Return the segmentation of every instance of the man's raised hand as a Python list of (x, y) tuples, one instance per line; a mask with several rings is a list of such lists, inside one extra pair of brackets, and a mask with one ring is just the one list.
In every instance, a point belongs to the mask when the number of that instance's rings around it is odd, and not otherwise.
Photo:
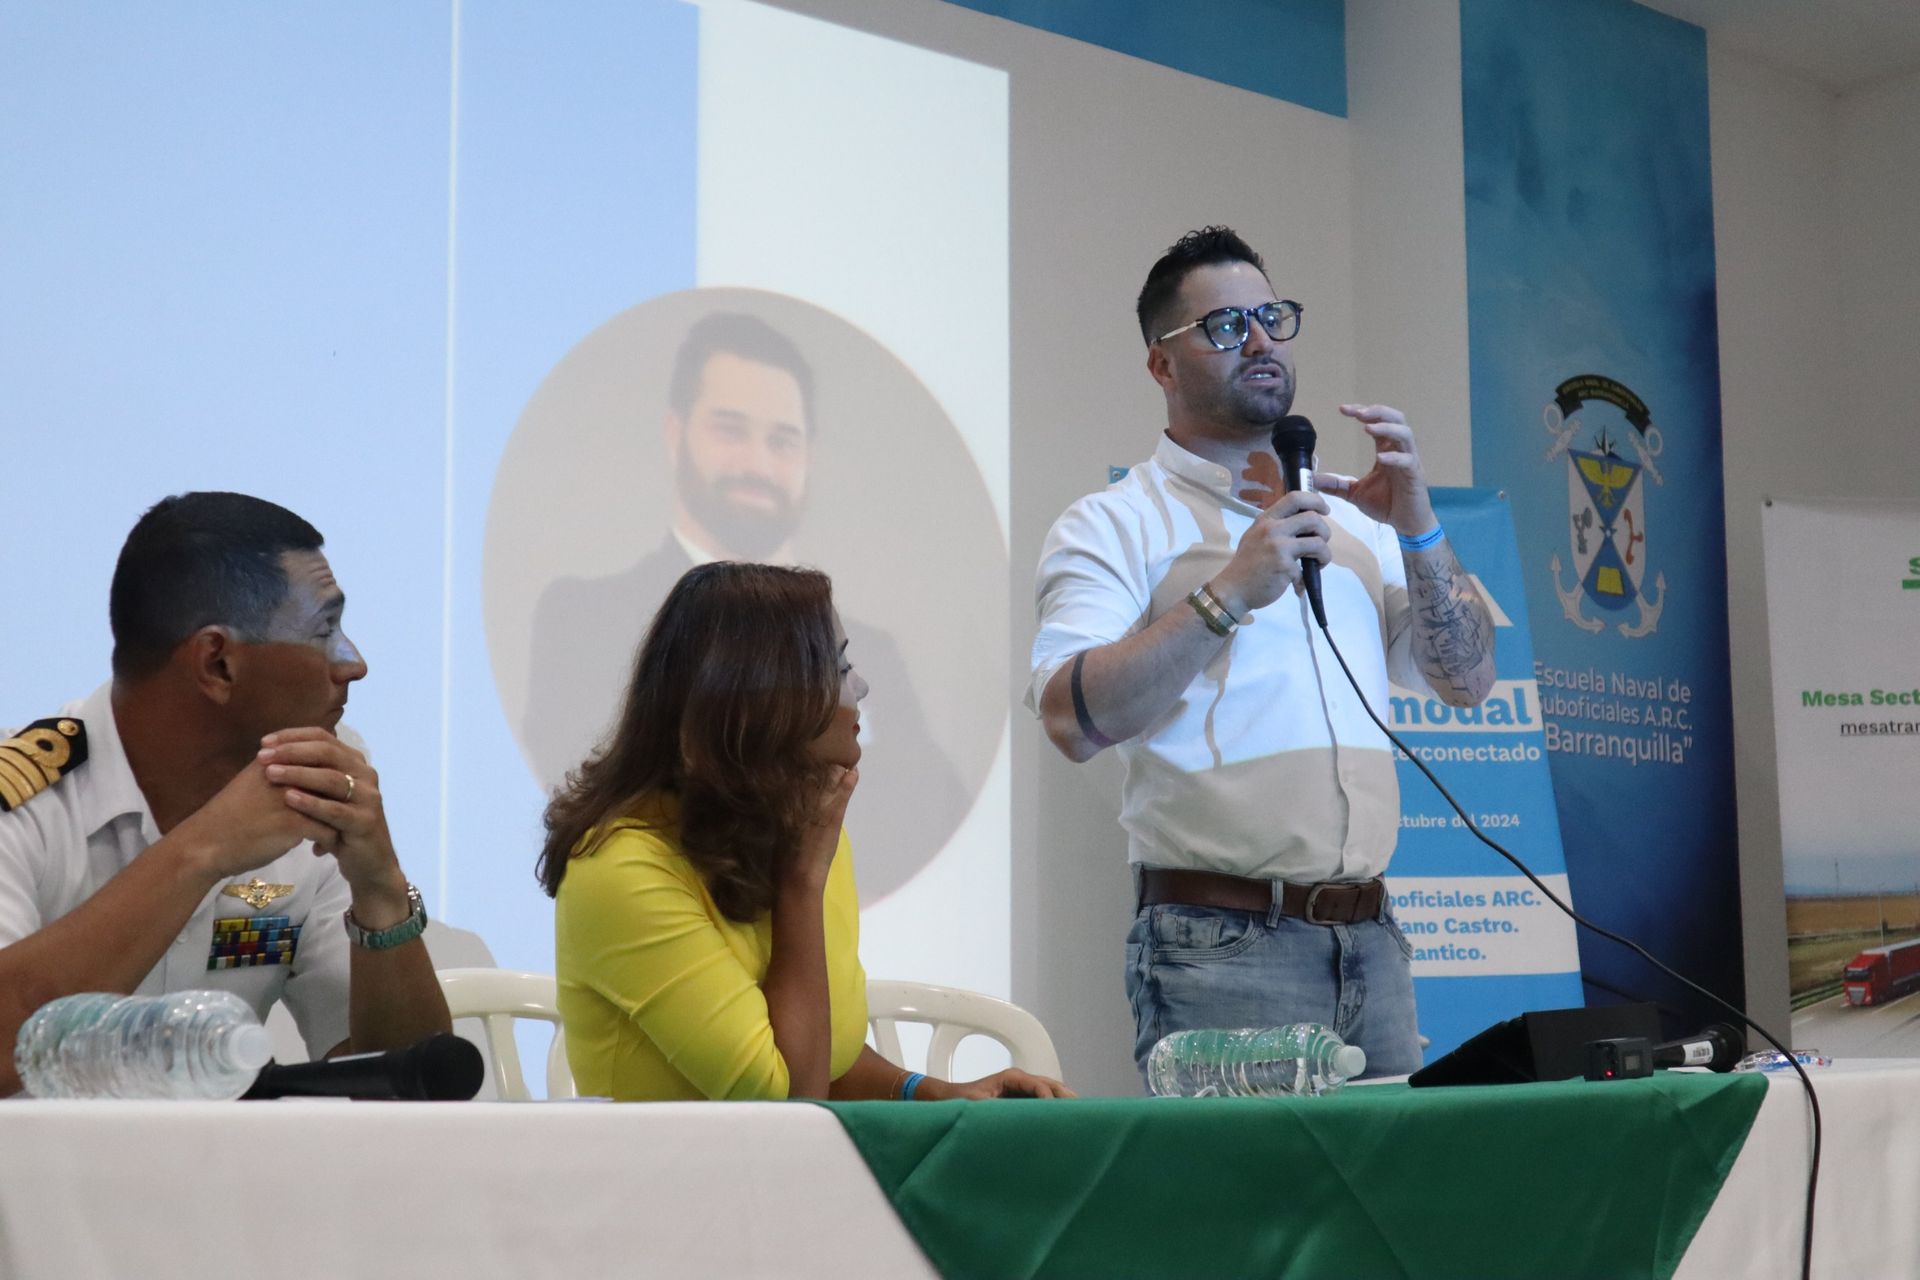
[(1315, 488), (1347, 499), (1373, 520), (1393, 526), (1398, 533), (1414, 538), (1428, 532), (1437, 524), (1413, 434), (1404, 414), (1388, 405), (1342, 404), (1339, 412), (1358, 421), (1374, 443), (1374, 466), (1365, 476), (1357, 478), (1327, 471), (1315, 471)]

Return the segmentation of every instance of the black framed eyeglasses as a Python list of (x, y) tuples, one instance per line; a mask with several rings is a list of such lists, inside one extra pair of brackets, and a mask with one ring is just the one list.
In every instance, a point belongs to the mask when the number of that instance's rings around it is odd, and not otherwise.
[(1290, 341), (1300, 331), (1303, 305), (1293, 300), (1279, 300), (1256, 308), (1224, 307), (1160, 335), (1151, 342), (1157, 343), (1199, 326), (1215, 348), (1221, 351), (1239, 349), (1250, 333), (1249, 317), (1258, 321), (1269, 338), (1277, 342)]

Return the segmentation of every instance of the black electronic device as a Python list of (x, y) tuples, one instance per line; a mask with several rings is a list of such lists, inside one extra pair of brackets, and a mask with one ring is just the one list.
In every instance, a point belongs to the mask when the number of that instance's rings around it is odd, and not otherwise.
[(1415, 1086), (1498, 1084), (1569, 1079), (1584, 1076), (1588, 1065), (1587, 1046), (1594, 1041), (1637, 1037), (1651, 1044), (1661, 1039), (1658, 1011), (1651, 1002), (1528, 1012), (1489, 1027), (1411, 1075), (1408, 1084)]
[(464, 1101), (474, 1097), (484, 1079), (484, 1060), (475, 1045), (456, 1035), (441, 1032), (405, 1049), (368, 1053), (287, 1065), (268, 1063), (245, 1096), (246, 1100), (286, 1097), (341, 1097), (367, 1100)]
[(1653, 1071), (1653, 1049), (1644, 1037), (1624, 1037), (1592, 1041), (1587, 1046), (1586, 1078), (1591, 1081), (1600, 1081), (1649, 1077)]

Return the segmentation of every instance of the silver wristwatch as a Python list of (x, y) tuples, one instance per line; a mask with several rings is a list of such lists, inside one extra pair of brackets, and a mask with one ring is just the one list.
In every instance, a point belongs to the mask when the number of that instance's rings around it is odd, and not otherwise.
[(355, 922), (350, 907), (343, 916), (346, 933), (352, 944), (370, 950), (384, 950), (399, 946), (420, 936), (426, 927), (428, 920), (421, 893), (415, 885), (407, 883), (407, 897), (411, 910), (409, 917), (401, 922), (385, 929), (367, 930)]

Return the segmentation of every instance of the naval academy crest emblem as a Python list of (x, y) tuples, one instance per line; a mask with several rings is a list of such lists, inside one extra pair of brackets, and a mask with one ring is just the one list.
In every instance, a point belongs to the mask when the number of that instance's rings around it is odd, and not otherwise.
[[(1544, 424), (1552, 440), (1545, 461), (1565, 455), (1568, 487), (1568, 549), (1572, 567), (1572, 583), (1566, 583), (1561, 555), (1555, 551), (1548, 566), (1566, 620), (1593, 634), (1607, 627), (1610, 614), (1620, 634), (1631, 639), (1651, 634), (1657, 627), (1666, 592), (1665, 574), (1656, 572), (1648, 584), (1649, 546), (1645, 496), (1648, 484), (1665, 485), (1657, 463), (1664, 441), (1644, 402), (1622, 383), (1599, 375), (1582, 375), (1562, 382), (1544, 412)], [(1625, 420), (1625, 427), (1583, 421), (1580, 410), (1595, 402), (1613, 406)]]

